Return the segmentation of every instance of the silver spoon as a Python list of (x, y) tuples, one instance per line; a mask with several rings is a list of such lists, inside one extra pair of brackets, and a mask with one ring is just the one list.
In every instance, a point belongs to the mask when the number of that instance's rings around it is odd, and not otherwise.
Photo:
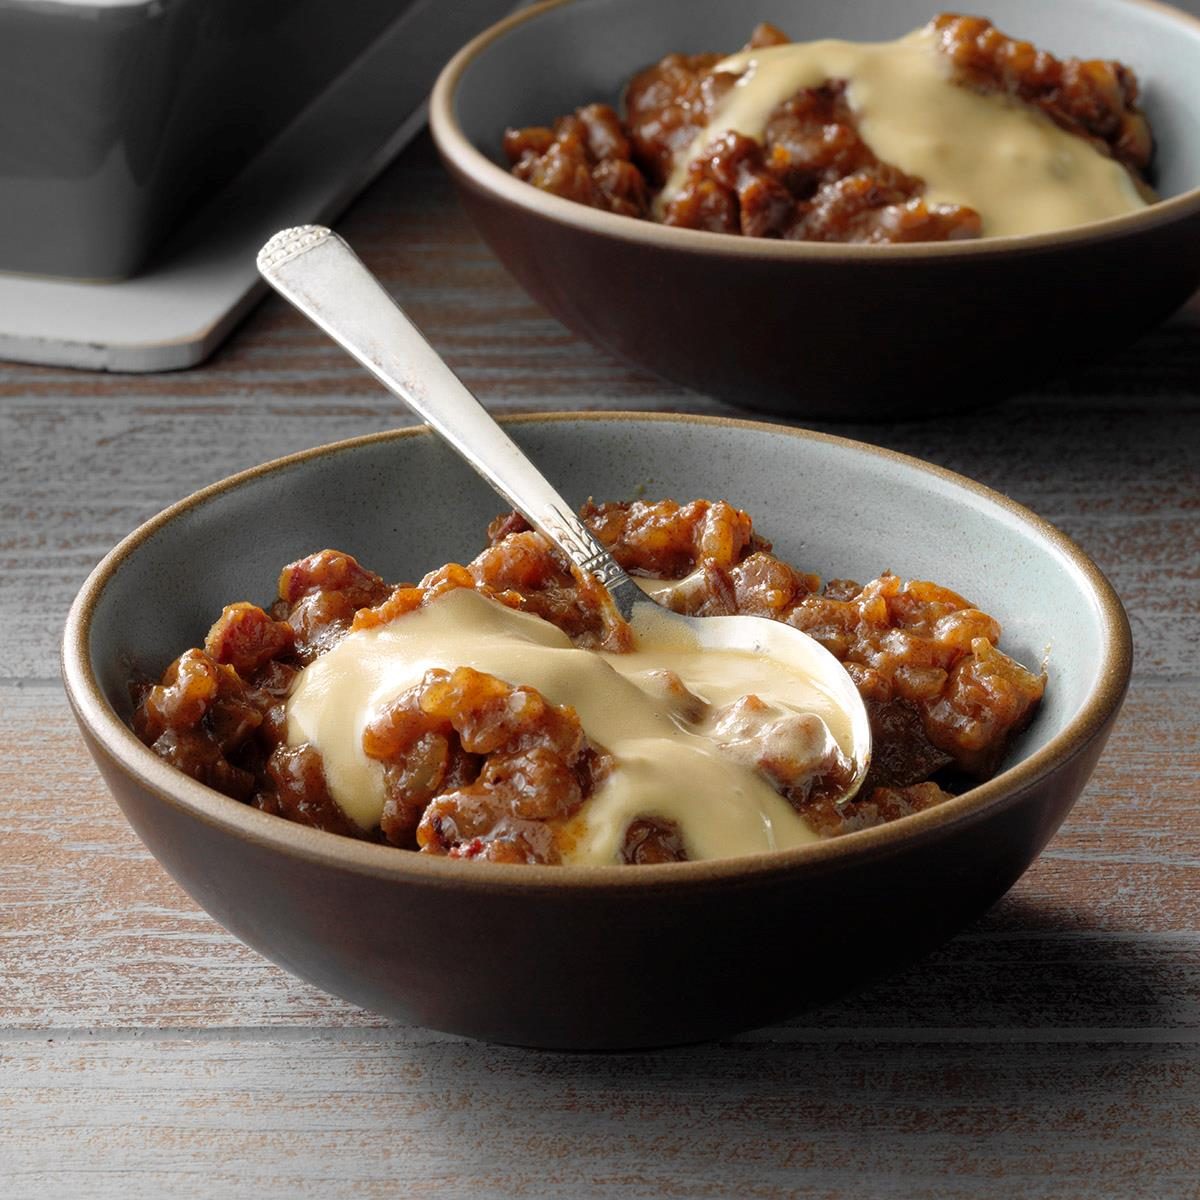
[(761, 655), (791, 664), (815, 682), (849, 718), (855, 775), (838, 802), (848, 802), (863, 784), (871, 752), (871, 735), (864, 703), (843, 666), (813, 638), (781, 622), (752, 616), (690, 617), (669, 610), (645, 594), (441, 358), (344, 241), (327, 228), (310, 225), (283, 230), (268, 241), (257, 257), (258, 271), (282, 295), (318, 325), (410, 407), (534, 527), (560, 549), (578, 569), (594, 576), (607, 590), (621, 616), (632, 624), (635, 636), (649, 632), (705, 648)]

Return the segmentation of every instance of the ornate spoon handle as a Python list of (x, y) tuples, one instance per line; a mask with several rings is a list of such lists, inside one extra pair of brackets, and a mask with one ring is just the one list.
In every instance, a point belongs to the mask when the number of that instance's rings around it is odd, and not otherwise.
[(596, 577), (608, 590), (622, 616), (629, 619), (634, 604), (644, 599), (640, 590), (551, 485), (446, 364), (348, 246), (328, 228), (310, 225), (285, 230), (274, 236), (257, 255), (258, 270), (271, 285), (341, 345), (418, 414), (537, 529), (559, 547), (579, 569)]

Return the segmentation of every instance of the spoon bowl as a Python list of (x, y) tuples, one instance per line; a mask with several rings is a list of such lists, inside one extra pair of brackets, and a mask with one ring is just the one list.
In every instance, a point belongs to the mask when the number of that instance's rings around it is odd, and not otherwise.
[(692, 617), (669, 610), (638, 586), (444, 361), (343, 240), (326, 227), (311, 225), (283, 230), (268, 241), (258, 255), (258, 269), (268, 283), (335, 340), (411, 408), (508, 502), (567, 557), (578, 577), (595, 579), (637, 640), (649, 636), (691, 647), (761, 656), (786, 662), (817, 686), (848, 718), (852, 772), (834, 803), (848, 804), (865, 781), (871, 754), (871, 731), (864, 702), (840, 661), (807, 634), (779, 622), (752, 616)]
[(870, 766), (872, 738), (867, 711), (858, 690), (841, 663), (817, 641), (801, 631), (774, 619), (750, 616), (716, 616), (694, 617), (674, 612), (637, 589), (642, 599), (635, 598), (629, 620), (636, 638), (651, 637), (659, 644), (674, 637), (699, 649), (727, 653), (731, 651), (785, 663), (813, 682), (848, 718), (852, 746), (853, 774), (837, 799), (839, 806), (848, 803), (861, 790)]

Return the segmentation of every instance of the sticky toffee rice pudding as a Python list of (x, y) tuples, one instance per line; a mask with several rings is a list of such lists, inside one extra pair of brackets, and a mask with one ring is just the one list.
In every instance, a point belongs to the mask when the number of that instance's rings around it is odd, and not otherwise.
[(772, 25), (759, 25), (746, 49), (734, 54), (669, 55), (630, 80), (623, 94), (623, 116), (607, 103), (589, 104), (547, 126), (507, 130), (503, 146), (514, 175), (538, 188), (592, 207), (688, 229), (816, 242), (905, 243), (1044, 233), (1140, 210), (1156, 198), (1147, 181), (1154, 149), (1150, 127), (1138, 107), (1137, 77), (1123, 64), (1098, 60), (1061, 59), (1001, 33), (985, 18), (942, 14), (922, 29), (891, 43), (862, 44), (831, 40), (792, 44)]
[(200, 648), (186, 650), (156, 683), (135, 683), (134, 730), (161, 758), (216, 790), (291, 821), (428, 854), (517, 863), (645, 864), (742, 855), (790, 847), (905, 817), (993, 774), (1041, 701), (1045, 681), (998, 650), (1000, 624), (950, 589), (886, 574), (864, 585), (802, 573), (775, 556), (745, 513), (722, 501), (587, 504), (580, 515), (626, 570), (672, 609), (694, 615), (753, 615), (783, 621), (808, 633), (840, 660), (866, 702), (874, 741), (869, 776), (856, 797), (842, 799), (855, 765), (848, 717), (814, 680), (792, 664), (736, 651), (703, 650), (634, 636), (597, 584), (577, 578), (547, 542), (514, 513), (492, 522), (488, 547), (468, 565), (443, 565), (415, 585), (390, 586), (347, 554), (326, 549), (285, 567), (269, 611), (244, 601), (227, 605)]

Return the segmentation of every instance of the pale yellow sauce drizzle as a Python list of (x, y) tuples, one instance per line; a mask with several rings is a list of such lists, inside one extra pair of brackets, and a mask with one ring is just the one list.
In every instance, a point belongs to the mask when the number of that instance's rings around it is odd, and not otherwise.
[(784, 708), (819, 715), (847, 756), (854, 750), (846, 713), (800, 669), (788, 663), (735, 651), (684, 649), (675, 644), (643, 644), (633, 654), (611, 655), (577, 649), (557, 627), (462, 589), (378, 628), (352, 633), (303, 671), (288, 704), (288, 742), (311, 742), (322, 754), (330, 791), (344, 811), (364, 829), (378, 825), (384, 802), (383, 767), (363, 754), (360, 741), (367, 721), (387, 702), (419, 681), (427, 668), (465, 665), (538, 690), (551, 702), (575, 707), (586, 733), (613, 755), (617, 766), (587, 802), (563, 842), (565, 861), (596, 865), (616, 862), (627, 825), (638, 815), (653, 815), (678, 822), (690, 858), (726, 857), (789, 847), (812, 841), (816, 835), (760, 773), (718, 751), (711, 740), (683, 726), (651, 672), (674, 669), (695, 694), (719, 707), (751, 692)]
[(660, 213), (685, 182), (688, 165), (717, 137), (732, 130), (761, 141), (771, 110), (797, 92), (837, 78), (848, 82), (847, 101), (857, 117), (860, 134), (879, 159), (925, 181), (927, 203), (966, 205), (980, 213), (985, 237), (1044, 233), (1140, 210), (1147, 205), (1124, 168), (1085, 140), (1061, 129), (1040, 111), (998, 94), (981, 94), (953, 82), (950, 62), (936, 50), (933, 35), (924, 29), (892, 43), (862, 44), (831, 40), (783, 45), (741, 52), (720, 62), (715, 70), (740, 74), (739, 80), (719, 102), (707, 127), (678, 158), (672, 175), (656, 202)]

